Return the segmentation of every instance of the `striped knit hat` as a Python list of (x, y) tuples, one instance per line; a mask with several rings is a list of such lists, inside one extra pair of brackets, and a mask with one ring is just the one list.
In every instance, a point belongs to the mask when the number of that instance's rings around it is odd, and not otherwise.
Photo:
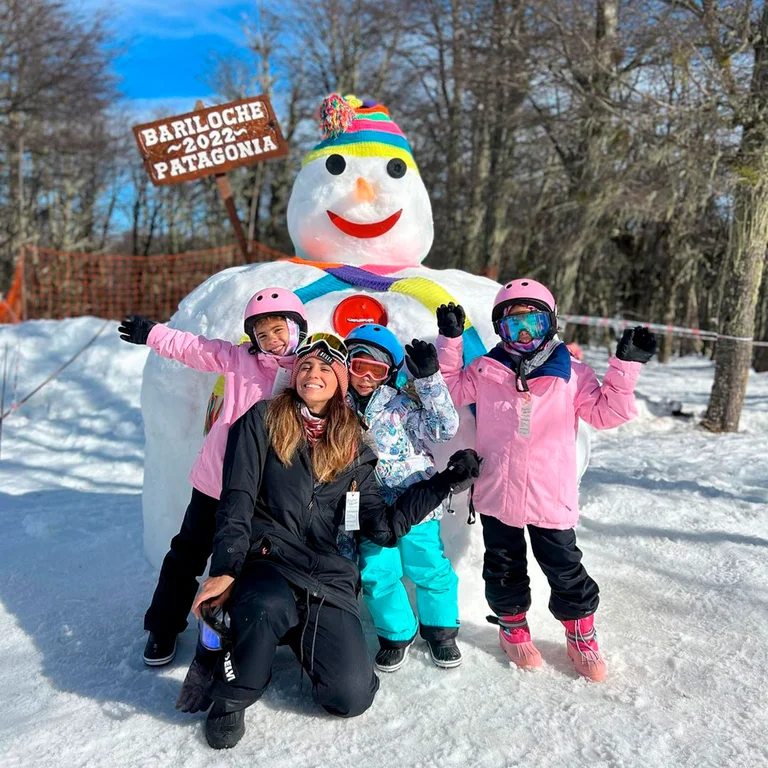
[(376, 157), (399, 158), (411, 169), (419, 173), (408, 142), (399, 126), (390, 118), (388, 110), (384, 106), (373, 101), (361, 100), (351, 95), (344, 97), (337, 94), (332, 94), (324, 99), (319, 111), (320, 126), (325, 138), (303, 158), (302, 167), (318, 158), (338, 153), (360, 157)]

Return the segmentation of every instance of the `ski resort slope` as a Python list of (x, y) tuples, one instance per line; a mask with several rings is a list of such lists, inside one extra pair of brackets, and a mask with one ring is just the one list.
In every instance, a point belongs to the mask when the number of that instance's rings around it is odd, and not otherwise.
[[(696, 421), (670, 417), (670, 400), (681, 401), (684, 410), (700, 415), (705, 406), (714, 372), (710, 363), (693, 357), (664, 367), (652, 362), (642, 373), (638, 387), (639, 419), (615, 431), (594, 434), (591, 464), (582, 483), (582, 517), (578, 532), (587, 567), (602, 587), (597, 626), (611, 676), (604, 685), (577, 679), (566, 657), (562, 629), (547, 611), (548, 589), (537, 565), (531, 564), (534, 599), (529, 621), (546, 663), (538, 673), (511, 669), (498, 649), (496, 630), (488, 624), (476, 544), (459, 563), (464, 665), (454, 672), (435, 669), (419, 641), (402, 671), (384, 678), (373, 708), (362, 717), (348, 721), (331, 718), (317, 709), (290, 651), (279, 649), (270, 690), (247, 714), (247, 735), (233, 752), (216, 753), (205, 745), (201, 717), (175, 713), (174, 701), (194, 649), (195, 627), (183, 634), (175, 664), (155, 671), (141, 662), (143, 615), (157, 576), (143, 556), (141, 502), (143, 433), (138, 400), (146, 349), (121, 343), (110, 326), (78, 361), (9, 418), (3, 426), (0, 462), (0, 667), (0, 764), (5, 768), (36, 766), (144, 766), (309, 768), (316, 766), (390, 767), (625, 766), (761, 766), (768, 761), (768, 376), (751, 376), (741, 434), (716, 437), (695, 429)], [(18, 394), (25, 394), (96, 334), (103, 321), (84, 318), (0, 327), (0, 371), (6, 343), (11, 360), (19, 348)], [(608, 363), (604, 352), (593, 350), (588, 359), (601, 374)], [(462, 526), (465, 520), (447, 517), (444, 525)]]

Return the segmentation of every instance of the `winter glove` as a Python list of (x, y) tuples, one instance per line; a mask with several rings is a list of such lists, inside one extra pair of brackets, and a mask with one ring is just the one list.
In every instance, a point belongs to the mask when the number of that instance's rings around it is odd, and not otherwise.
[(468, 489), (479, 475), (480, 468), (482, 460), (474, 450), (470, 449), (464, 449), (454, 453), (449, 459), (447, 468), (439, 475), (450, 483), (452, 493), (459, 493)]
[(454, 305), (452, 302), (446, 305), (441, 305), (437, 308), (436, 313), (439, 333), (448, 338), (459, 338), (463, 333), (466, 316), (464, 309), (459, 305)]
[(638, 326), (633, 329), (628, 328), (624, 330), (623, 334), (617, 345), (616, 357), (621, 360), (634, 362), (647, 363), (655, 353), (657, 349), (657, 341), (655, 335), (648, 329), (642, 326)]
[(211, 705), (212, 701), (209, 694), (213, 680), (216, 661), (216, 653), (198, 653), (191, 663), (175, 705), (176, 709), (186, 713), (195, 713), (207, 710)]
[(405, 345), (406, 357), (406, 362), (409, 370), (416, 379), (426, 378), (433, 375), (439, 371), (439, 367), (436, 347), (430, 343), (416, 339), (413, 339), (410, 345)]
[(140, 345), (146, 344), (150, 332), (153, 326), (157, 323), (139, 315), (131, 315), (124, 319), (118, 329), (121, 339), (127, 342)]

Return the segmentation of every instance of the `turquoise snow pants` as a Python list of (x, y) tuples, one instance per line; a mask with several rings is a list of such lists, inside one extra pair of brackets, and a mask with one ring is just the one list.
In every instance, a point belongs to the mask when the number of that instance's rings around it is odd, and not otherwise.
[(432, 520), (413, 527), (409, 533), (400, 539), (395, 548), (383, 548), (363, 538), (360, 544), (360, 566), (364, 598), (372, 616), (378, 636), (393, 641), (407, 641), (415, 636), (418, 626), (411, 607), (406, 589), (401, 580), (404, 574), (413, 581), (416, 587), (417, 607), (421, 624), (428, 627), (443, 627), (456, 629), (458, 625), (458, 578), (444, 552), (440, 534), (440, 520)]

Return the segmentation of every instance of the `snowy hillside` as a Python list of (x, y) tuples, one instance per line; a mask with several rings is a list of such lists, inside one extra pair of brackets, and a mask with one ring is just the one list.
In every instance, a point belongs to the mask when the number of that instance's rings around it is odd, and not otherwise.
[[(695, 429), (696, 421), (670, 417), (669, 401), (681, 401), (684, 411), (702, 413), (711, 387), (712, 365), (697, 358), (646, 367), (639, 382), (640, 418), (630, 425), (594, 437), (591, 465), (583, 480), (580, 540), (588, 569), (601, 586), (602, 603), (596, 619), (611, 678), (602, 686), (577, 678), (566, 658), (561, 626), (547, 612), (548, 588), (536, 564), (532, 565), (534, 600), (530, 627), (546, 661), (543, 671), (525, 672), (509, 667), (497, 646), (497, 631), (484, 621), (486, 610), (475, 541), (460, 562), (463, 666), (454, 672), (437, 670), (419, 643), (404, 670), (384, 678), (373, 708), (359, 719), (341, 722), (321, 713), (299, 681), (299, 667), (288, 650), (280, 649), (270, 690), (247, 714), (247, 736), (233, 752), (215, 753), (205, 745), (201, 717), (176, 714), (173, 703), (194, 648), (195, 627), (186, 630), (175, 664), (155, 671), (142, 664), (142, 619), (156, 575), (143, 556), (141, 501), (143, 436), (138, 396), (147, 349), (121, 344), (112, 326), (61, 376), (3, 424), (0, 464), (0, 685), (4, 696), (0, 727), (0, 766), (26, 766), (264, 766), (269, 768), (459, 766), (577, 768), (581, 766), (759, 766), (768, 762), (768, 375), (751, 377), (741, 434), (715, 437)], [(94, 335), (103, 321), (83, 318), (64, 322), (44, 321), (0, 328), (0, 366), (6, 343), (12, 355), (20, 343), (19, 394), (25, 394)], [(608, 363), (603, 352), (593, 352), (589, 359), (601, 374)], [(447, 517), (445, 525), (462, 526), (464, 521)]]

